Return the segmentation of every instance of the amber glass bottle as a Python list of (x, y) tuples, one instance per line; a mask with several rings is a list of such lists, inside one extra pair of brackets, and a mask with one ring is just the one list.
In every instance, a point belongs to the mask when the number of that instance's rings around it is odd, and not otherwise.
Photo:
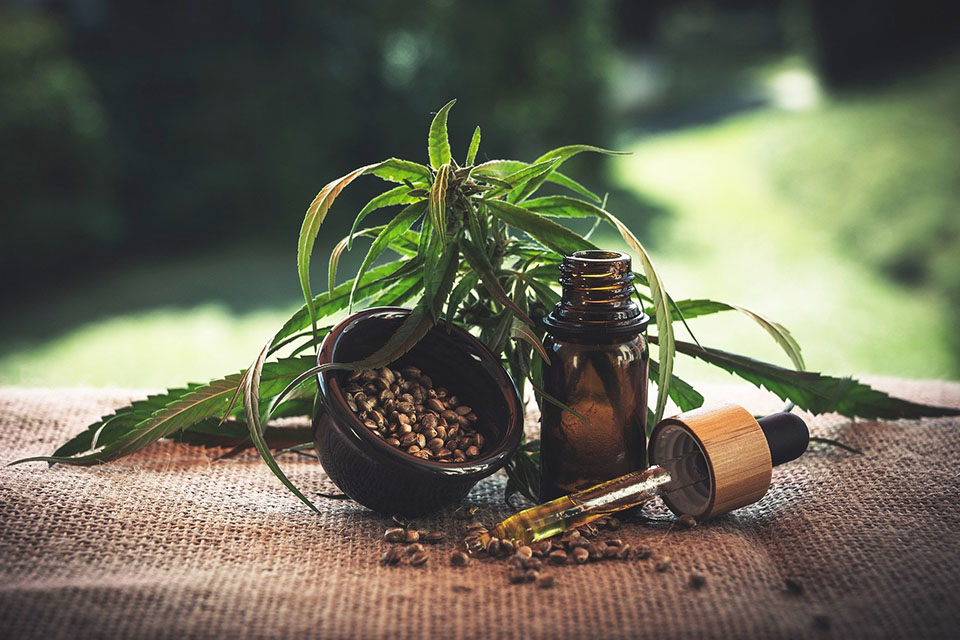
[(544, 366), (543, 383), (546, 392), (584, 417), (586, 421), (548, 401), (542, 403), (540, 500), (549, 500), (646, 467), (645, 454), (649, 349), (643, 333), (650, 319), (633, 300), (634, 291), (631, 258), (623, 253), (607, 251), (582, 251), (564, 258), (561, 268), (562, 299), (544, 320), (548, 332), (544, 341), (551, 363)]

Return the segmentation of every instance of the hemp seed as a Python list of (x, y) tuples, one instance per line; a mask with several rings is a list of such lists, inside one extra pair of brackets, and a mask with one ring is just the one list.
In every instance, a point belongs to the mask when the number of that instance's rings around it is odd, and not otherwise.
[(698, 590), (704, 587), (706, 583), (706, 578), (704, 574), (696, 571), (690, 574), (689, 580), (689, 584), (692, 589)]
[(424, 542), (431, 544), (439, 543), (445, 539), (445, 535), (442, 531), (436, 530), (421, 534), (420, 539)]
[(393, 546), (383, 553), (381, 557), (381, 564), (386, 565), (396, 565), (401, 559), (403, 552), (400, 547)]
[(401, 527), (396, 527), (394, 528), (388, 528), (385, 532), (383, 536), (384, 541), (391, 542), (399, 542), (403, 541), (406, 533), (405, 529)]
[(677, 521), (680, 526), (688, 529), (696, 527), (698, 523), (696, 519), (692, 515), (686, 514), (680, 515)]
[(792, 595), (798, 596), (804, 594), (804, 587), (802, 582), (798, 579), (791, 577), (785, 578), (785, 586), (788, 592)]
[(540, 574), (537, 578), (536, 582), (538, 588), (551, 588), (555, 585), (554, 577), (550, 574)]

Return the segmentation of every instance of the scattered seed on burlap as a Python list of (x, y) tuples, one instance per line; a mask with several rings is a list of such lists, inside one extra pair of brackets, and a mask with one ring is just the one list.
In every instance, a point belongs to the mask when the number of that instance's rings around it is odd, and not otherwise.
[(425, 551), (419, 551), (411, 556), (410, 561), (411, 566), (420, 566), (425, 564), (428, 560), (429, 556)]
[(641, 560), (645, 560), (650, 558), (652, 554), (652, 548), (647, 545), (642, 545), (637, 548), (635, 556)]
[(656, 571), (661, 573), (666, 572), (670, 568), (671, 564), (671, 558), (668, 556), (664, 556), (656, 561), (655, 567)]
[(599, 542), (591, 542), (588, 548), (588, 554), (590, 559), (597, 560), (603, 558), (605, 553), (606, 547), (605, 543)]
[(385, 551), (381, 557), (381, 564), (386, 565), (396, 565), (400, 560), (403, 554), (402, 548), (397, 546), (392, 546)]
[(406, 367), (401, 371), (386, 367), (376, 370), (351, 371), (343, 388), (347, 406), (367, 428), (390, 445), (417, 457), (443, 463), (461, 463), (479, 457), (484, 451), (485, 439), (477, 429), (479, 418), (471, 407), (461, 403), (457, 397), (443, 388), (434, 388), (432, 379), (425, 375), (417, 367)]
[(704, 574), (696, 571), (690, 574), (689, 581), (689, 585), (694, 589), (698, 590), (704, 587), (706, 583), (706, 578)]
[(537, 578), (536, 582), (538, 588), (552, 588), (555, 582), (553, 575), (549, 574), (540, 574)]
[(560, 549), (557, 549), (550, 552), (549, 556), (549, 560), (554, 564), (559, 565), (565, 564), (567, 560), (568, 556), (564, 550)]
[(404, 531), (403, 538), (404, 542), (411, 543), (418, 542), (420, 538), (420, 531), (413, 529), (408, 529)]
[(693, 528), (697, 526), (697, 521), (692, 515), (686, 514), (682, 514), (677, 520), (678, 524), (683, 528)]
[(465, 552), (461, 551), (454, 551), (450, 558), (450, 565), (457, 567), (464, 567), (468, 565), (470, 561), (470, 557)]
[(508, 578), (511, 583), (517, 584), (522, 583), (526, 581), (525, 570), (517, 568), (510, 571), (508, 575)]
[(788, 592), (792, 595), (796, 595), (798, 596), (804, 594), (804, 586), (800, 580), (792, 577), (785, 578), (785, 586)]
[(425, 533), (420, 536), (421, 541), (432, 544), (439, 543), (445, 539), (445, 535), (442, 531), (437, 530), (431, 531)]
[(389, 542), (400, 542), (404, 541), (406, 530), (400, 527), (393, 528), (388, 528), (385, 532), (383, 536), (383, 540)]
[(814, 614), (813, 620), (813, 624), (815, 628), (825, 631), (831, 629), (831, 619), (824, 613)]
[(527, 582), (533, 582), (537, 580), (540, 574), (537, 570), (533, 569), (527, 569), (524, 575)]
[(413, 543), (406, 546), (405, 549), (406, 554), (411, 556), (419, 552), (423, 552), (425, 549), (423, 545), (419, 543)]
[(454, 515), (458, 519), (468, 520), (473, 518), (478, 511), (480, 507), (476, 505), (472, 505), (468, 507), (461, 507), (456, 510)]

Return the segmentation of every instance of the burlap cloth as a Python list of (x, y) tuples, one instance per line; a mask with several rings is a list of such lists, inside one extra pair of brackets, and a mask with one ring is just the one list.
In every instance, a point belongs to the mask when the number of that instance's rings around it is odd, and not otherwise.
[[(474, 637), (515, 636), (529, 638), (604, 637), (956, 637), (960, 620), (960, 501), (958, 497), (959, 419), (891, 423), (855, 422), (829, 415), (812, 421), (814, 435), (839, 438), (865, 451), (863, 457), (815, 444), (801, 460), (775, 470), (773, 487), (760, 503), (691, 530), (668, 529), (667, 523), (627, 524), (617, 535), (635, 546), (647, 543), (674, 560), (668, 573), (656, 573), (653, 560), (606, 561), (554, 569), (557, 585), (549, 590), (507, 583), (505, 563), (475, 560), (465, 569), (450, 568), (448, 560), (464, 524), (449, 510), (421, 520), (420, 526), (445, 530), (452, 539), (431, 549), (426, 567), (382, 567), (378, 562), (387, 519), (350, 502), (318, 498), (321, 516), (306, 510), (253, 455), (215, 463), (214, 453), (172, 443), (159, 444), (130, 459), (88, 469), (33, 464), (0, 470), (0, 637)], [(39, 390), (0, 388), (0, 450), (4, 461), (47, 452), (93, 420), (138, 394), (114, 390)], [(920, 401), (960, 407), (960, 383), (886, 381), (878, 381), (887, 390)], [(280, 460), (291, 477), (311, 493), (333, 490), (317, 462), (287, 454)], [(502, 503), (503, 476), (482, 482), (467, 498), (489, 522), (507, 515)], [(756, 413), (778, 409), (778, 400), (748, 387), (708, 388), (708, 399), (737, 399)], [(783, 586), (788, 576), (802, 582), (805, 593), (793, 596)], [(687, 584), (694, 570), (706, 574), (706, 586), (696, 591)]]

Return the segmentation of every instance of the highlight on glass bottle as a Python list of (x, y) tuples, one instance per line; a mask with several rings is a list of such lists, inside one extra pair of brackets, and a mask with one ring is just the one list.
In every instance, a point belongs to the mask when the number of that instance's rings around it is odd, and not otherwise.
[(544, 343), (550, 358), (550, 365), (544, 365), (543, 380), (545, 392), (568, 408), (563, 409), (548, 401), (542, 403), (540, 500), (546, 501), (646, 467), (645, 441), (649, 352), (643, 333), (650, 319), (634, 301), (633, 273), (630, 256), (619, 251), (580, 251), (564, 258), (561, 267), (562, 298), (544, 321), (548, 331)]

